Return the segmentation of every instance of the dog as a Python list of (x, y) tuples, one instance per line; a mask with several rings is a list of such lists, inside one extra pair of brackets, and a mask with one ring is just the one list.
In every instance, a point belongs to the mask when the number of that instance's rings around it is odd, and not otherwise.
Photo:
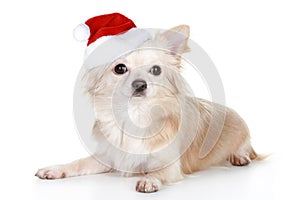
[[(155, 192), (161, 189), (162, 185), (178, 182), (187, 174), (206, 169), (212, 166), (220, 166), (230, 163), (235, 166), (246, 166), (253, 160), (260, 158), (253, 149), (251, 145), (249, 131), (245, 122), (235, 111), (230, 108), (189, 95), (190, 91), (180, 72), (183, 54), (189, 51), (188, 42), (190, 29), (187, 25), (181, 25), (157, 34), (154, 39), (145, 42), (142, 47), (117, 59), (105, 67), (101, 66), (87, 70), (85, 76), (87, 92), (93, 97), (93, 101), (95, 116), (95, 123), (93, 129), (93, 137), (99, 144), (99, 149), (94, 155), (66, 164), (47, 167), (37, 171), (36, 176), (42, 179), (55, 179), (117, 171), (126, 176), (139, 174), (142, 178), (136, 183), (136, 191), (147, 193)], [(200, 153), (206, 151), (205, 155)]]

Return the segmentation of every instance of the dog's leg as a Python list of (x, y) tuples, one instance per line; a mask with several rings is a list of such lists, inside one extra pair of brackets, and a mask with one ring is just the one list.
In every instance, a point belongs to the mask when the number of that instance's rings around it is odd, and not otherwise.
[(243, 166), (247, 165), (253, 160), (257, 157), (257, 155), (253, 149), (252, 147), (249, 139), (247, 139), (244, 143), (239, 149), (236, 153), (231, 154), (229, 158), (230, 163), (235, 166)]
[(162, 184), (166, 184), (173, 183), (177, 182), (183, 179), (183, 176), (180, 165), (179, 161), (163, 169), (153, 172), (147, 174), (137, 182), (136, 187), (136, 191), (146, 193), (150, 193), (158, 191), (161, 188)]
[(39, 169), (35, 175), (40, 178), (43, 179), (56, 179), (69, 177), (85, 175), (91, 174), (95, 174), (109, 172), (111, 169), (107, 167), (100, 163), (92, 157), (88, 157), (86, 158), (80, 159), (70, 163), (61, 165), (57, 165), (48, 167), (41, 169)]

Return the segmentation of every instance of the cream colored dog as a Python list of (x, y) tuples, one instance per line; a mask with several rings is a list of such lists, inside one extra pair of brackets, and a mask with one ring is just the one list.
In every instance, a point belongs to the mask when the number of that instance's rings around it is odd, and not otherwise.
[(191, 96), (185, 82), (180, 74), (181, 64), (181, 55), (189, 50), (187, 43), (189, 36), (189, 26), (182, 25), (161, 33), (157, 33), (155, 39), (145, 42), (142, 48), (121, 57), (106, 67), (100, 66), (86, 71), (87, 90), (93, 97), (94, 108), (96, 119), (93, 130), (93, 135), (99, 144), (99, 151), (90, 157), (81, 159), (67, 164), (53, 166), (40, 169), (35, 175), (42, 179), (54, 179), (116, 171), (121, 172), (125, 175), (136, 174), (143, 175), (136, 185), (136, 190), (140, 192), (154, 192), (159, 190), (162, 184), (173, 183), (183, 179), (185, 175), (214, 166), (223, 165), (227, 162), (237, 166), (246, 165), (258, 157), (251, 145), (248, 128), (242, 118), (232, 109)]

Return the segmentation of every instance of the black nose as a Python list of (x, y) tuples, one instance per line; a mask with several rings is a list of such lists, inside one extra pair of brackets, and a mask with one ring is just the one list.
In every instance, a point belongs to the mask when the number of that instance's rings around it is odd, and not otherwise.
[(138, 79), (134, 81), (133, 80), (132, 85), (133, 89), (137, 92), (141, 92), (145, 90), (147, 88), (147, 84), (146, 81), (139, 79)]

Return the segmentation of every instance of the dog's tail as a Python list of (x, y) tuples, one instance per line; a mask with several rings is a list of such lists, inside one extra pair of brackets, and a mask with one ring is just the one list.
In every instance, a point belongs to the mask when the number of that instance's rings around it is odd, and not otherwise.
[(265, 159), (271, 155), (267, 154), (257, 154), (252, 147), (250, 153), (250, 158), (251, 160), (255, 160), (260, 161)]

